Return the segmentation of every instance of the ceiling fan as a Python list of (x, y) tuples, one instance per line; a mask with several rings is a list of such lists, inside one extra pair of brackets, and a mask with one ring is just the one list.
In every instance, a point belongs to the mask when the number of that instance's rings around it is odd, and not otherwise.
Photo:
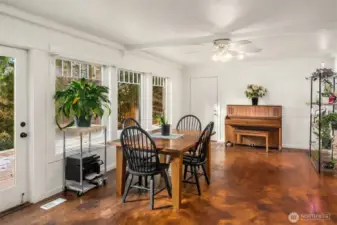
[[(232, 41), (231, 39), (227, 38), (218, 38), (220, 39), (215, 39), (213, 42), (213, 48), (211, 49), (212, 48), (207, 49), (213, 51), (213, 54), (212, 59), (215, 61), (219, 61), (224, 62), (228, 61), (233, 58), (238, 58), (236, 59), (240, 60), (244, 59), (247, 56), (262, 51), (262, 49), (254, 46), (251, 41), (247, 40)], [(199, 49), (194, 51), (189, 52), (185, 53), (188, 54), (195, 53), (204, 51), (206, 49)]]

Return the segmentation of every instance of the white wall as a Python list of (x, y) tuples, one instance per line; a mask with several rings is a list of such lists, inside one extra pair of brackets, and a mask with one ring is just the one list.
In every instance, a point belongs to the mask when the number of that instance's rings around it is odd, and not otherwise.
[[(218, 76), (219, 80), (218, 86), (219, 88), (219, 99), (221, 111), (221, 131), (220, 138), (224, 141), (224, 119), (226, 115), (226, 104), (251, 104), (250, 100), (246, 98), (244, 91), (247, 84), (257, 84), (262, 85), (268, 89), (268, 94), (259, 100), (259, 104), (278, 105), (283, 105), (283, 146), (286, 147), (307, 149), (309, 142), (309, 121), (310, 111), (309, 106), (305, 104), (310, 100), (310, 83), (304, 78), (309, 76), (315, 69), (320, 67), (323, 60), (326, 67), (334, 67), (333, 60), (329, 58), (300, 58), (296, 59), (286, 59), (261, 61), (216, 63), (212, 63), (208, 65), (193, 66), (186, 69), (185, 74), (190, 77)], [(189, 105), (189, 96), (184, 103)]]
[[(122, 51), (115, 48), (118, 44), (105, 41), (93, 36), (76, 31), (71, 29), (0, 4), (0, 45), (24, 49), (28, 51), (28, 68), (27, 75), (29, 78), (29, 104), (30, 122), (32, 123), (30, 127), (29, 152), (30, 156), (29, 163), (30, 176), (29, 193), (31, 202), (36, 202), (62, 190), (62, 162), (59, 157), (55, 157), (53, 123), (54, 119), (52, 115), (54, 111), (52, 86), (55, 80), (54, 74), (52, 71), (52, 59), (56, 56), (66, 57), (84, 61), (98, 63), (110, 66), (111, 70), (111, 82), (115, 85), (112, 90), (116, 92), (117, 82), (116, 71), (118, 67), (137, 71), (151, 73), (157, 76), (169, 77), (172, 84), (172, 100), (174, 103), (172, 107), (172, 121), (174, 124), (183, 113), (181, 95), (182, 91), (182, 87), (181, 83), (183, 78), (180, 65), (175, 64), (147, 54), (140, 54), (131, 53), (124, 55)], [(115, 150), (110, 148), (108, 156), (108, 168), (113, 169), (115, 164)], [(111, 116), (113, 121), (117, 121), (117, 94), (115, 94), (112, 103), (113, 112)], [(114, 122), (116, 125), (112, 133), (117, 135), (117, 122)]]

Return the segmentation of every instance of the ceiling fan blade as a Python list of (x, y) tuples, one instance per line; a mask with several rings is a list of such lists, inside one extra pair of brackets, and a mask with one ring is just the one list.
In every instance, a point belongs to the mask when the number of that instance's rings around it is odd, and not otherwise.
[(141, 44), (126, 45), (126, 49), (129, 50), (139, 50), (152, 48), (161, 47), (174, 47), (178, 46), (195, 45), (199, 45), (204, 43), (211, 42), (214, 40), (214, 35), (208, 35), (210, 36), (205, 36), (196, 38), (182, 39), (169, 40), (165, 41), (149, 43)]
[(253, 43), (252, 42), (248, 40), (240, 40), (238, 41), (231, 41), (230, 45), (236, 46), (240, 46), (245, 45)]
[(185, 52), (183, 53), (186, 54), (193, 54), (197, 53), (210, 52), (214, 52), (215, 50), (211, 48), (209, 49), (198, 49)]
[(235, 50), (240, 51), (241, 51), (245, 53), (254, 53), (261, 52), (262, 50), (262, 49), (252, 45), (244, 45), (240, 47)]

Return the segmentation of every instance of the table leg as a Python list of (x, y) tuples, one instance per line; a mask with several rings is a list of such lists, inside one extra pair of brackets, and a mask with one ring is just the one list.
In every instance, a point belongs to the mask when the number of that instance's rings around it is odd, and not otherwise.
[(207, 155), (206, 168), (208, 177), (210, 182), (211, 182), (211, 158), (212, 160), (211, 154), (212, 150), (211, 152), (211, 140), (208, 145), (207, 152), (208, 150)]
[(172, 183), (172, 197), (173, 207), (174, 209), (178, 209), (181, 207), (181, 203), (182, 179), (182, 164), (183, 160), (182, 155), (172, 155), (171, 157)]
[(126, 162), (123, 155), (123, 151), (121, 147), (117, 147), (116, 150), (116, 194), (119, 195), (123, 195), (125, 187), (125, 183), (126, 167)]
[(159, 154), (160, 162), (161, 163), (167, 163), (167, 155), (165, 154)]

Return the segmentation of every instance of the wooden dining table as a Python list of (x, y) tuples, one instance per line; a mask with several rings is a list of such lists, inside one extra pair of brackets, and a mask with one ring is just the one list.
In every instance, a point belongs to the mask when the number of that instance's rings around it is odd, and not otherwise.
[[(173, 208), (177, 209), (181, 208), (182, 193), (183, 161), (183, 157), (184, 153), (190, 149), (195, 146), (201, 134), (201, 131), (192, 131), (172, 130), (172, 134), (184, 134), (180, 137), (175, 139), (153, 138), (153, 139), (160, 154), (165, 155), (171, 155), (171, 175), (172, 183), (172, 198)], [(126, 160), (123, 154), (121, 143), (119, 139), (109, 142), (109, 144), (116, 147), (116, 195), (123, 195), (125, 187), (126, 173)], [(206, 167), (207, 175), (211, 181), (211, 147), (210, 143), (207, 152), (207, 158)], [(161, 157), (161, 161), (165, 161), (165, 157)]]

